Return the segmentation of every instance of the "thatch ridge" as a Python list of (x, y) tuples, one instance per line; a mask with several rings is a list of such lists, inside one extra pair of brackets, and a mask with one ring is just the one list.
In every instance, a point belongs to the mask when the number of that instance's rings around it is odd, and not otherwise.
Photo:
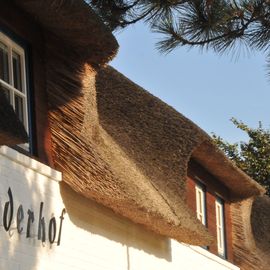
[(45, 0), (13, 0), (15, 3), (27, 12), (43, 26), (47, 30), (53, 33), (62, 40), (65, 45), (69, 45), (73, 50), (77, 52), (77, 56), (86, 61), (98, 65), (107, 63), (110, 60), (116, 55), (118, 49), (118, 45), (116, 40), (108, 28), (104, 25), (100, 19), (86, 2), (82, 0)]
[(14, 146), (18, 144), (26, 143), (28, 140), (28, 136), (23, 125), (19, 120), (12, 107), (9, 103), (0, 85), (0, 139), (0, 145), (3, 145)]

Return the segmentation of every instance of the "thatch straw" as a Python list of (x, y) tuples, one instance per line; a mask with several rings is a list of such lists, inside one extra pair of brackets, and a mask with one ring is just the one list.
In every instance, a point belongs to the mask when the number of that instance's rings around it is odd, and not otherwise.
[[(177, 190), (176, 186), (180, 185), (185, 186), (185, 182), (187, 169), (187, 164), (191, 156), (210, 172), (229, 189), (232, 200), (237, 200), (264, 193), (264, 189), (260, 185), (245, 174), (240, 170), (211, 142), (211, 138), (193, 123), (164, 103), (151, 95), (143, 89), (129, 80), (121, 74), (113, 69), (109, 67), (99, 72), (97, 79), (97, 99), (100, 121), (103, 127), (114, 139), (122, 149), (127, 149), (128, 154), (144, 172), (147, 175), (152, 179), (158, 179), (162, 185), (164, 181), (168, 182), (168, 186), (173, 190)], [(176, 194), (170, 194), (169, 197), (173, 198)]]
[[(160, 195), (163, 199), (170, 207), (172, 212), (179, 218), (179, 222), (183, 227), (188, 225), (191, 229), (195, 228), (192, 224), (195, 220), (188, 221), (184, 216), (189, 213), (185, 201), (185, 185), (187, 166), (191, 154), (194, 148), (202, 142), (207, 136), (206, 134), (186, 118), (167, 105), (144, 90), (110, 67), (108, 67), (99, 72), (96, 79), (96, 84), (98, 111), (99, 118), (101, 126), (106, 132), (103, 138), (104, 159), (110, 164), (115, 175), (119, 175), (124, 181), (134, 181), (142, 186), (142, 183), (149, 183), (153, 190), (157, 190)], [(135, 174), (133, 170), (140, 173), (141, 176)], [(179, 234), (183, 232), (179, 225)], [(191, 241), (188, 236), (184, 241)]]
[(260, 249), (266, 254), (268, 254), (269, 260), (269, 265), (270, 263), (270, 256), (269, 258), (270, 250), (270, 198), (267, 196), (258, 196), (254, 201), (252, 206), (251, 217), (251, 223), (253, 235), (256, 243), (256, 246)]
[(24, 127), (22, 123), (19, 120), (13, 109), (6, 98), (5, 94), (4, 93), (1, 89), (1, 84), (0, 87), (0, 145), (4, 145), (13, 146), (18, 144), (25, 143), (28, 141), (28, 137)]
[(269, 210), (270, 202), (269, 204), (270, 199), (264, 196), (255, 199), (251, 198), (240, 203), (231, 204), (232, 222), (233, 248), (235, 264), (241, 268), (241, 270), (268, 270), (270, 265), (269, 248), (269, 224), (270, 226), (269, 217), (270, 214)]
[(75, 52), (76, 50), (78, 56), (90, 63), (103, 64), (113, 58), (117, 51), (118, 46), (117, 42), (109, 30), (105, 26), (98, 17), (91, 9), (89, 5), (82, 0), (32, 0), (14, 0), (14, 2), (36, 19), (44, 28), (50, 31), (60, 38), (64, 44), (69, 45)]

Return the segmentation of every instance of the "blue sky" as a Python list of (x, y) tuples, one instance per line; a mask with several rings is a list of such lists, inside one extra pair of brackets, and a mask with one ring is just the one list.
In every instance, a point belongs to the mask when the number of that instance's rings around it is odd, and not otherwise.
[(116, 69), (135, 82), (179, 111), (209, 133), (213, 132), (230, 142), (235, 142), (248, 139), (244, 133), (240, 131), (229, 121), (230, 117), (235, 117), (253, 127), (258, 126), (258, 121), (262, 121), (264, 128), (270, 128), (270, 78), (266, 74), (265, 60), (264, 55), (256, 52), (248, 53), (242, 53), (242, 56), (236, 58), (231, 55), (218, 55), (209, 51), (202, 52), (197, 49), (189, 49), (182, 47), (167, 55), (160, 54), (155, 48), (156, 41), (161, 37), (157, 34), (151, 33), (145, 25), (139, 23), (115, 35), (120, 45), (119, 53), (111, 63)]

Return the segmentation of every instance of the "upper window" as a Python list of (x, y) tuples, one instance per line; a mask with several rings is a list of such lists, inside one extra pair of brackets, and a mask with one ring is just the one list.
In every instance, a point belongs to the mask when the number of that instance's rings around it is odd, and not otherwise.
[(216, 222), (217, 240), (217, 244), (218, 254), (223, 257), (227, 256), (226, 255), (225, 236), (224, 217), (224, 202), (219, 198), (217, 198), (216, 201)]
[(8, 100), (12, 106), (19, 119), (23, 124), (28, 134), (29, 132), (28, 115), (27, 102), (26, 72), (25, 61), (25, 53), (24, 49), (7, 36), (0, 31), (0, 90), (4, 91)]
[(196, 185), (196, 189), (195, 187), (196, 193), (196, 210), (197, 218), (201, 221), (203, 225), (206, 225), (206, 214), (205, 197), (205, 192), (204, 188), (200, 185)]

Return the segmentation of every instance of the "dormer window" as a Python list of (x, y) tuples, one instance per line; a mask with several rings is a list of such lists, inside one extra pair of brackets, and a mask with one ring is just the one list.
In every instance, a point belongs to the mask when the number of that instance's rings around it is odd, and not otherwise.
[[(0, 91), (4, 91), (5, 94), (9, 102), (13, 108), (18, 118), (23, 124), (28, 134), (29, 134), (27, 99), (26, 69), (25, 62), (25, 52), (23, 48), (6, 35), (0, 31)], [(29, 148), (26, 144), (22, 148)]]

